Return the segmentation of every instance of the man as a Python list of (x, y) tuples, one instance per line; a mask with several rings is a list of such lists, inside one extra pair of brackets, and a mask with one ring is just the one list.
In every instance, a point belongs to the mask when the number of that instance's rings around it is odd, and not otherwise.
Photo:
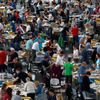
[(64, 52), (62, 51), (60, 51), (59, 55), (57, 57), (56, 64), (63, 65), (64, 63)]
[(78, 25), (74, 25), (71, 30), (73, 37), (73, 44), (77, 44), (76, 43), (78, 44), (78, 34), (79, 30), (77, 26)]
[(5, 72), (6, 66), (5, 64), (7, 55), (6, 51), (4, 51), (3, 47), (0, 47), (0, 72)]
[(9, 68), (8, 69), (10, 73), (13, 73), (14, 65), (18, 60), (18, 55), (14, 48), (10, 48), (10, 52), (8, 56), (8, 66)]
[(82, 90), (83, 77), (83, 75), (84, 77), (87, 71), (87, 63), (86, 62), (82, 62), (82, 63), (78, 70), (78, 82), (80, 85), (80, 89)]
[(35, 37), (33, 35), (31, 38), (31, 35), (29, 40), (27, 40), (26, 45), (26, 50), (31, 50), (32, 48), (33, 42)]
[[(32, 53), (31, 49), (32, 51), (32, 46), (34, 42), (34, 38), (36, 38), (34, 36), (30, 36), (30, 38), (31, 39), (27, 40), (26, 45), (26, 51), (28, 55), (27, 60), (29, 63), (30, 61), (31, 57), (32, 59), (31, 51)], [(34, 56), (34, 53), (33, 54)]]
[(25, 83), (26, 83), (26, 78), (28, 77), (28, 73), (27, 75), (26, 73), (22, 71), (22, 65), (20, 63), (16, 63), (15, 66), (15, 72), (16, 70), (14, 77), (15, 77), (14, 84), (18, 84), (22, 82)]
[(74, 66), (73, 65), (71, 62), (71, 58), (68, 58), (68, 62), (64, 64), (65, 71), (66, 79), (66, 83), (68, 83), (72, 84), (72, 71)]

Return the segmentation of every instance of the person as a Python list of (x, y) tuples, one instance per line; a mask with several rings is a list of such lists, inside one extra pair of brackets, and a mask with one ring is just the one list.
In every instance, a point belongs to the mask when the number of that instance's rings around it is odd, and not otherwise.
[(74, 62), (77, 62), (79, 57), (79, 51), (76, 46), (73, 46), (73, 56)]
[(35, 92), (36, 88), (35, 84), (31, 81), (30, 82), (30, 78), (28, 76), (26, 79), (27, 82), (25, 84), (24, 89), (27, 93), (27, 95), (29, 98), (30, 96), (32, 100), (35, 100)]
[(29, 40), (27, 40), (27, 41), (25, 45), (26, 45), (25, 49), (27, 50), (31, 50), (32, 48), (33, 43), (34, 39), (34, 36), (32, 36), (32, 38), (31, 36)]
[(20, 91), (18, 90), (16, 94), (17, 95), (12, 96), (11, 100), (22, 100), (20, 95)]
[(81, 54), (81, 58), (82, 56), (81, 61), (87, 62), (85, 63), (89, 64), (89, 59), (88, 50), (84, 47), (82, 47)]
[(64, 65), (65, 72), (66, 78), (66, 83), (72, 84), (72, 71), (74, 66), (71, 62), (71, 58), (68, 58), (68, 62), (65, 62)]
[(13, 40), (13, 45), (15, 46), (12, 46), (16, 49), (14, 50), (20, 50), (21, 48), (20, 49), (20, 45), (22, 41), (22, 40), (20, 32), (17, 32), (17, 34)]
[(15, 49), (11, 47), (9, 51), (8, 49), (9, 54), (8, 55), (8, 69), (7, 69), (9, 73), (13, 74), (12, 73), (14, 72), (14, 66), (18, 61), (18, 57), (19, 59), (18, 54), (15, 50)]
[(78, 36), (79, 30), (77, 26), (78, 25), (74, 25), (71, 30), (73, 37), (73, 44), (78, 44)]
[(48, 100), (56, 100), (56, 95), (54, 91), (55, 90), (51, 88), (51, 90), (50, 88), (47, 94), (47, 96)]
[(43, 66), (41, 70), (42, 77), (44, 74), (45, 76), (45, 71), (46, 71), (50, 64), (48, 56), (45, 56), (42, 62), (42, 66)]
[(99, 71), (100, 71), (100, 54), (97, 54), (96, 57), (97, 58), (96, 63), (96, 70)]
[(2, 100), (11, 100), (12, 96), (12, 89), (11, 88), (7, 88), (6, 92), (3, 97)]
[(90, 88), (90, 84), (91, 84), (89, 77), (91, 74), (88, 70), (85, 75), (83, 77), (82, 90), (83, 91), (85, 91), (90, 93), (94, 93), (94, 90)]
[(16, 63), (15, 66), (15, 73), (14, 78), (15, 76), (14, 84), (18, 84), (22, 82), (26, 83), (26, 78), (29, 76), (24, 72), (22, 71), (22, 67), (21, 63)]
[(39, 81), (37, 81), (35, 82), (36, 88), (36, 95), (38, 96), (42, 94), (43, 88), (42, 84), (39, 84)]
[(2, 98), (6, 92), (7, 88), (7, 84), (4, 83), (1, 88), (0, 95), (0, 100), (2, 100)]
[(64, 52), (62, 51), (60, 51), (59, 55), (58, 55), (56, 60), (56, 64), (63, 65), (64, 63)]
[(82, 89), (83, 77), (86, 73), (87, 71), (87, 63), (86, 62), (82, 62), (82, 63), (78, 70), (78, 82), (80, 86), (81, 91)]
[(2, 48), (4, 47), (0, 47), (0, 72), (5, 72), (6, 66), (6, 64), (5, 66), (7, 54), (6, 51)]

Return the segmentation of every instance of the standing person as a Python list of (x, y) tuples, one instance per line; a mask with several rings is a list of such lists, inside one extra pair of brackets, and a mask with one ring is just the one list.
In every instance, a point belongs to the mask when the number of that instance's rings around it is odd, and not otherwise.
[(97, 54), (96, 57), (97, 58), (96, 63), (96, 68), (97, 72), (100, 72), (100, 54)]
[(87, 71), (87, 63), (86, 62), (82, 62), (82, 63), (78, 70), (78, 82), (80, 86), (81, 91), (82, 91), (82, 87), (83, 79), (83, 75), (84, 77)]
[(7, 55), (6, 51), (2, 48), (4, 47), (0, 47), (0, 72), (5, 72), (6, 66), (5, 64)]
[(66, 83), (72, 84), (72, 71), (74, 66), (71, 62), (71, 58), (68, 58), (68, 63), (67, 61), (64, 65), (66, 78)]
[(79, 30), (77, 26), (78, 25), (74, 25), (71, 30), (71, 32), (73, 36), (73, 44), (78, 44), (78, 36)]
[(12, 89), (11, 88), (7, 88), (6, 93), (4, 95), (2, 100), (11, 100), (12, 96)]
[(90, 84), (91, 84), (89, 77), (91, 74), (88, 70), (85, 75), (83, 77), (82, 90), (90, 93), (94, 93), (94, 90), (90, 88)]
[(30, 81), (30, 78), (28, 76), (26, 79), (27, 83), (26, 81), (24, 88), (27, 93), (27, 95), (29, 98), (30, 96), (32, 100), (35, 100), (35, 92), (36, 88), (34, 83)]

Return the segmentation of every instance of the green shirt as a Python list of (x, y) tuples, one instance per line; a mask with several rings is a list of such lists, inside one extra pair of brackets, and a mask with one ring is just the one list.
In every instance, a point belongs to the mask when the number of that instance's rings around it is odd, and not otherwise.
[(64, 64), (65, 71), (65, 75), (72, 75), (72, 70), (74, 66), (73, 67), (73, 63), (72, 65), (70, 62)]

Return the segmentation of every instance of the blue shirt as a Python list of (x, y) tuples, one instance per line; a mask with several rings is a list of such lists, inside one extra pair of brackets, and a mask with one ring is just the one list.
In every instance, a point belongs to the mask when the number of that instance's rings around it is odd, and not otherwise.
[(33, 41), (32, 39), (31, 39), (27, 41), (26, 44), (26, 50), (31, 50), (32, 49)]
[(96, 69), (99, 69), (100, 71), (100, 59), (97, 59), (96, 64)]
[(83, 76), (80, 76), (86, 74), (86, 67), (82, 66), (81, 65), (78, 71), (78, 82), (81, 83), (82, 83), (83, 79)]

